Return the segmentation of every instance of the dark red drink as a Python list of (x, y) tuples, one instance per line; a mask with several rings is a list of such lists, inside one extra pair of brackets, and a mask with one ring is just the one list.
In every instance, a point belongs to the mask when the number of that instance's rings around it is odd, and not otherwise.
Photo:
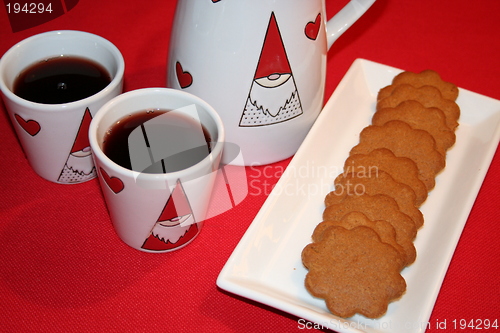
[(72, 102), (86, 98), (95, 94), (104, 89), (112, 80), (110, 75), (103, 66), (93, 61), (83, 58), (68, 56), (61, 56), (52, 58), (33, 64), (22, 71), (16, 79), (14, 83), (13, 92), (18, 96), (22, 98), (33, 102), (45, 104), (60, 104)]
[(211, 150), (211, 138), (207, 129), (196, 120), (183, 114), (164, 110), (139, 111), (121, 119), (110, 128), (104, 139), (103, 146), (103, 152), (115, 163), (130, 170), (148, 173), (165, 173), (178, 171), (189, 167), (199, 162), (209, 155)]

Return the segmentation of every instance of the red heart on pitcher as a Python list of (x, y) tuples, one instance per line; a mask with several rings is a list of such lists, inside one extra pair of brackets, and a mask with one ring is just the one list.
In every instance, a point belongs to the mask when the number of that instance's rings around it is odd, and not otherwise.
[(321, 14), (318, 14), (314, 22), (308, 22), (305, 28), (305, 34), (308, 38), (312, 40), (316, 40), (317, 37), (321, 26)]
[(192, 84), (193, 80), (192, 75), (188, 72), (184, 72), (182, 66), (179, 61), (176, 64), (176, 73), (178, 81), (182, 89), (189, 87)]
[(32, 136), (35, 136), (40, 131), (41, 127), (40, 125), (37, 121), (33, 120), (29, 120), (27, 121), (17, 114), (14, 114), (15, 118), (17, 122), (26, 132)]
[(104, 180), (110, 189), (116, 194), (120, 192), (124, 189), (124, 185), (121, 179), (120, 179), (116, 177), (110, 177), (106, 172), (104, 169), (100, 168), (100, 171)]

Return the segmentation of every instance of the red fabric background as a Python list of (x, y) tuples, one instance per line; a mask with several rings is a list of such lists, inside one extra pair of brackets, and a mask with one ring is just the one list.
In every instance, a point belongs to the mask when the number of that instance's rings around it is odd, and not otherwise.
[[(0, 331), (5, 332), (244, 332), (299, 332), (298, 318), (225, 292), (216, 287), (215, 281), (221, 269), (266, 198), (267, 191), (254, 191), (237, 207), (208, 221), (198, 238), (186, 248), (170, 254), (147, 254), (132, 249), (122, 243), (114, 233), (96, 180), (78, 185), (64, 186), (50, 183), (36, 176), (25, 159), (6, 114), (4, 105), (0, 103), (0, 310)], [(500, 100), (500, 20), (500, 0), (484, 0), (473, 2), (466, 0), (416, 1), (378, 0), (368, 13), (337, 41), (329, 52), (325, 101), (329, 97), (353, 61), (359, 57), (407, 70), (418, 71), (429, 68), (439, 71), (443, 78), (469, 90)], [(125, 91), (139, 88), (165, 85), (167, 51), (175, 1), (108, 1), (80, 0), (73, 9), (49, 22), (15, 33), (11, 31), (5, 7), (0, 8), (0, 54), (22, 39), (37, 33), (59, 29), (83, 30), (101, 35), (116, 44), (126, 60)], [(500, 157), (497, 153), (492, 163), (457, 247), (430, 320), (431, 328), (428, 332), (452, 332), (452, 320), (500, 319), (500, 263), (498, 259), (500, 247), (499, 209)], [(260, 184), (274, 185), (278, 177), (266, 178), (259, 170), (248, 168), (249, 177), (261, 175)], [(331, 17), (347, 0), (326, 0), (328, 13)], [(435, 324), (447, 320), (447, 329), (437, 329)], [(275, 164), (276, 170), (285, 167), (289, 159)]]

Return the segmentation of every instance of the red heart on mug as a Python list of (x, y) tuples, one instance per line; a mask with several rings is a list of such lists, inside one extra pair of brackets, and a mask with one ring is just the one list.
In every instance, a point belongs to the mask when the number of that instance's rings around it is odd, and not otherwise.
[(178, 61), (176, 64), (176, 73), (178, 81), (182, 89), (189, 87), (192, 84), (193, 80), (192, 75), (188, 72), (183, 71), (182, 65)]
[(322, 13), (318, 14), (314, 22), (308, 22), (305, 28), (305, 34), (308, 38), (312, 40), (316, 40), (317, 37), (321, 26), (321, 14)]
[(14, 33), (43, 24), (63, 15), (75, 7), (79, 0), (62, 0), (38, 2), (39, 3), (32, 2), (20, 1), (16, 2), (5, 0), (4, 1), (11, 28)]
[(104, 180), (110, 189), (116, 194), (120, 192), (124, 189), (124, 185), (121, 179), (120, 179), (116, 177), (110, 177), (106, 172), (104, 169), (100, 168), (100, 171)]
[(221, 0), (212, 0), (213, 3), (219, 2)]
[(27, 121), (17, 114), (14, 114), (15, 118), (17, 122), (26, 132), (32, 136), (35, 136), (40, 131), (41, 127), (40, 125), (37, 121), (33, 120), (29, 120)]

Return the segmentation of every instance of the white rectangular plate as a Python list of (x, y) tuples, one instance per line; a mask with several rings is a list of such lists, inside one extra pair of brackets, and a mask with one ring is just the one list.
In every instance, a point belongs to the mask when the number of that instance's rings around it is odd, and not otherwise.
[(446, 169), (436, 178), (436, 185), (421, 208), (426, 221), (416, 237), (417, 261), (412, 265), (404, 269), (402, 274), (407, 283), (407, 292), (401, 299), (390, 304), (387, 313), (375, 321), (359, 315), (344, 320), (329, 313), (323, 300), (312, 297), (304, 287), (306, 271), (301, 262), (301, 251), (311, 240), (311, 235), (315, 227), (321, 220), (324, 196), (333, 188), (333, 179), (343, 171), (343, 165), (351, 148), (358, 143), (360, 131), (370, 124), (375, 108), (376, 96), (380, 88), (390, 84), (392, 80), (401, 70), (358, 58), (350, 68), (329, 100), (300, 148), (225, 265), (217, 280), (217, 285), (222, 289), (279, 309), (338, 332), (420, 332), (425, 330), (443, 280), (462, 231), (500, 139), (500, 101), (461, 89), (457, 101), (461, 109), (460, 125), (456, 132), (456, 144), (448, 152)]

